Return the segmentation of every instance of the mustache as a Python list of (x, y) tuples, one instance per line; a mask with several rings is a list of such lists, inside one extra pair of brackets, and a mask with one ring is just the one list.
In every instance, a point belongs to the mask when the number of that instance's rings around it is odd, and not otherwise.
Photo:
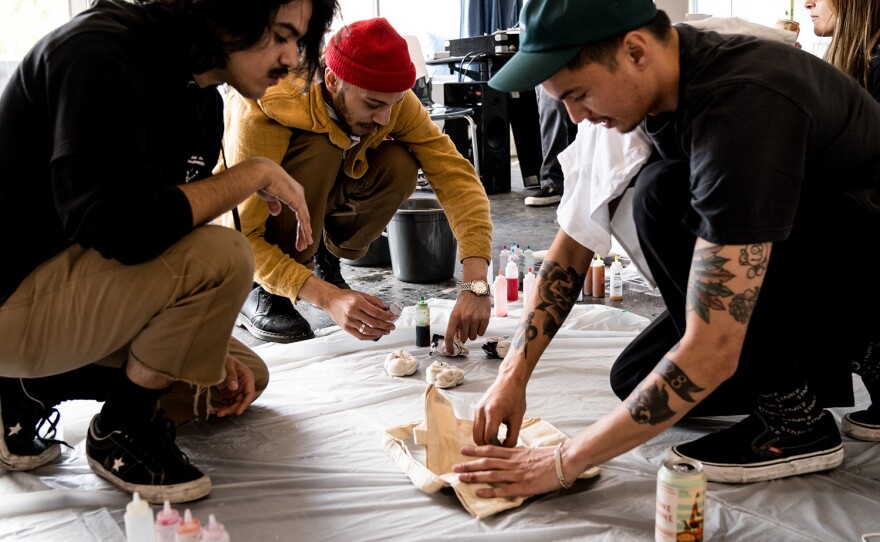
[(289, 72), (289, 68), (285, 67), (280, 67), (274, 69), (269, 72), (269, 76), (273, 78), (281, 79), (286, 77)]

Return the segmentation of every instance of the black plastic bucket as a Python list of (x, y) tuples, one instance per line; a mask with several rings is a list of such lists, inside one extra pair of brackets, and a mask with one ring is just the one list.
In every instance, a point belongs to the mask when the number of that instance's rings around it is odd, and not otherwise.
[(393, 275), (399, 280), (406, 282), (419, 283), (441, 282), (450, 279), (454, 274), (456, 260), (457, 244), (443, 210), (436, 198), (411, 198), (403, 203), (392, 219), (387, 228)]

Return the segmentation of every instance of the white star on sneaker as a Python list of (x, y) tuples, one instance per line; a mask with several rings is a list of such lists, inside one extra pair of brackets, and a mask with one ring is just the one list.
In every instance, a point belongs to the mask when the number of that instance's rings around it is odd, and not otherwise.
[(8, 436), (13, 436), (17, 434), (22, 430), (22, 425), (21, 427), (20, 422), (19, 422), (14, 426), (9, 427), (9, 432)]
[(116, 458), (118, 459), (114, 459), (114, 462), (111, 470), (115, 471), (113, 472), (118, 472), (125, 464), (121, 458)]

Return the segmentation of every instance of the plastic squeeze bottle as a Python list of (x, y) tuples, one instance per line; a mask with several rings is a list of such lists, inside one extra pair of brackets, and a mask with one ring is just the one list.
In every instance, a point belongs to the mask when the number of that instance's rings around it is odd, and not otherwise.
[[(588, 267), (582, 291), (583, 291), (583, 297), (592, 296), (592, 263)], [(595, 261), (595, 254), (593, 259)]]
[(591, 265), (592, 275), (592, 296), (598, 298), (604, 298), (605, 292), (605, 269), (604, 260), (598, 255), (596, 255), (596, 259), (594, 259)]
[(507, 283), (507, 301), (518, 301), (519, 277), (519, 273), (515, 258), (515, 253), (511, 248), (511, 254), (504, 273)]
[(524, 303), (528, 301), (532, 291), (534, 288), (536, 280), (535, 274), (532, 272), (532, 268), (529, 267), (524, 277), (523, 285), (524, 299)]
[(431, 336), (430, 329), (430, 310), (428, 305), (425, 301), (424, 296), (420, 296), (420, 299), (416, 306), (416, 346), (421, 347), (425, 347), (430, 346), (430, 340)]
[(507, 245), (505, 244), (499, 256), (499, 270), (502, 271), (505, 269), (509, 259), (510, 253)]
[(530, 269), (535, 274), (535, 264), (534, 253), (531, 249), (529, 244), (526, 249), (523, 253), (523, 268), (528, 272)]
[(190, 509), (185, 509), (183, 521), (178, 524), (178, 529), (175, 538), (175, 542), (199, 542), (201, 535), (201, 528), (200, 521), (192, 516)]
[(155, 528), (156, 538), (156, 542), (175, 542), (175, 537), (180, 519), (180, 514), (176, 509), (172, 508), (169, 501), (165, 499), (164, 505), (162, 510), (156, 514)]
[(134, 492), (132, 501), (127, 504), (124, 519), (127, 542), (155, 542), (155, 535), (153, 523), (153, 512), (146, 500), (141, 500), (138, 492)]
[(218, 522), (213, 514), (210, 514), (208, 524), (203, 528), (201, 542), (230, 542), (230, 537), (223, 524)]
[(610, 281), (609, 296), (612, 301), (621, 301), (623, 298), (622, 265), (619, 261), (618, 256), (615, 256), (615, 260), (610, 267)]
[(507, 282), (501, 271), (499, 270), (498, 276), (496, 276), (493, 286), (494, 308), (494, 316), (503, 317), (507, 316)]

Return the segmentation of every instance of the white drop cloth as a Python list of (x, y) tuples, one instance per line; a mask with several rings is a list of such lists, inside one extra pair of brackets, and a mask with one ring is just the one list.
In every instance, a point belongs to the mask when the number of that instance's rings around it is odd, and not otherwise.
[[(236, 541), (491, 540), (505, 541), (593, 540), (606, 541), (653, 540), (656, 471), (666, 447), (728, 424), (731, 420), (704, 420), (680, 427), (604, 465), (598, 478), (579, 482), (569, 492), (530, 499), (521, 506), (480, 521), (463, 509), (450, 489), (429, 495), (416, 488), (382, 448), (385, 429), (422, 419), (428, 348), (414, 348), (413, 309), (406, 309), (395, 332), (377, 342), (360, 342), (337, 330), (305, 342), (258, 348), (272, 369), (272, 380), (265, 394), (241, 417), (188, 424), (179, 429), (178, 443), (213, 480), (215, 489), (207, 499), (188, 505), (203, 522), (213, 512)], [(840, 541), (857, 540), (861, 533), (880, 529), (880, 445), (844, 439), (847, 457), (842, 467), (831, 472), (749, 485), (709, 484), (706, 511), (706, 540)], [(97, 403), (62, 404), (63, 436), (76, 450), (65, 450), (61, 460), (30, 473), (0, 472), (0, 540), (123, 542), (122, 515), (129, 498), (89, 471), (84, 455), (83, 441), (88, 421), (98, 408)], [(578, 305), (535, 371), (528, 389), (528, 415), (543, 418), (571, 437), (618, 403), (608, 387), (608, 371), (615, 357), (647, 321), (631, 313), (596, 305)], [(465, 417), (497, 374), (498, 361), (485, 358), (478, 341), (469, 342), (471, 357), (454, 360), (466, 372), (463, 385), (441, 392), (452, 402), (458, 417)], [(406, 348), (420, 359), (420, 370), (408, 377), (389, 377), (382, 364), (389, 350)], [(515, 303), (511, 318), (492, 318), (487, 335), (509, 335), (515, 330), (520, 305)], [(442, 331), (453, 302), (430, 300), (433, 332)], [(859, 401), (868, 402), (863, 389), (859, 387)]]

